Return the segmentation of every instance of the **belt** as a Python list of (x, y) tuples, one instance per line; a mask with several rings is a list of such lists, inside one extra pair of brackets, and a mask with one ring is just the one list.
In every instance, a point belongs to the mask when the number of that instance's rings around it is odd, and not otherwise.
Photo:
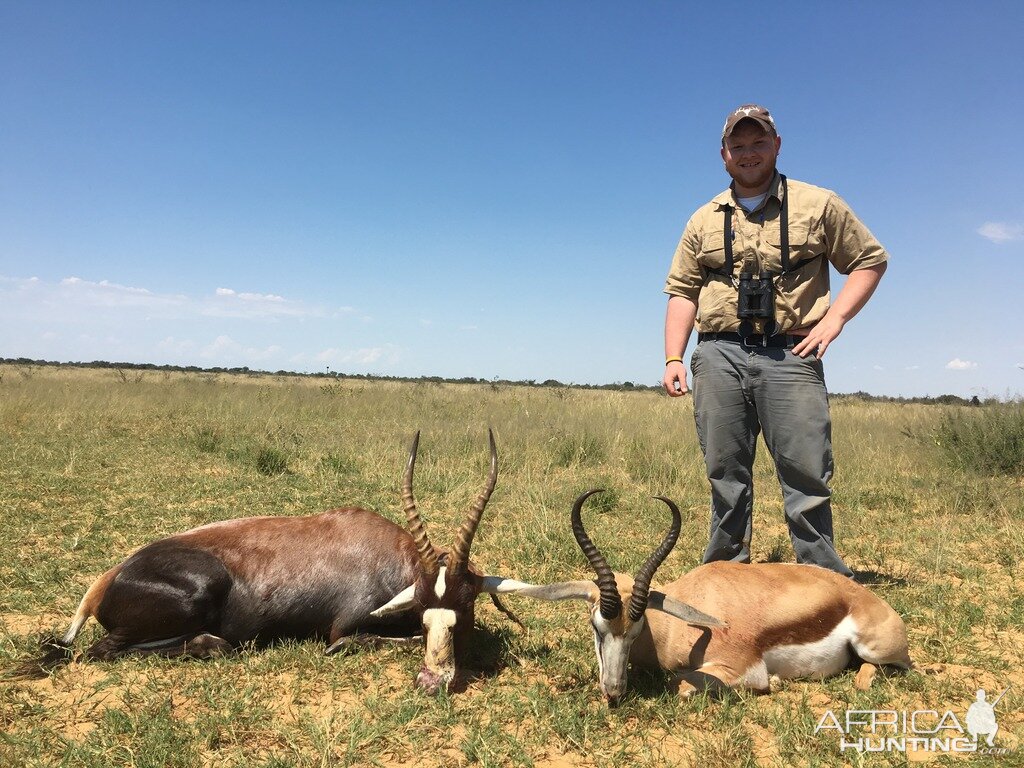
[(735, 342), (747, 347), (780, 348), (791, 348), (804, 340), (804, 336), (786, 334), (774, 335), (753, 334), (745, 336), (736, 332), (700, 332), (698, 336), (698, 342), (713, 340)]

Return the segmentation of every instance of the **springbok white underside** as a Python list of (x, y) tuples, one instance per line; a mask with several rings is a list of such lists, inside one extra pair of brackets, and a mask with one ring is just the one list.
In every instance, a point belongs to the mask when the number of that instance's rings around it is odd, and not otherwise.
[[(825, 637), (817, 641), (809, 643), (776, 646), (767, 650), (763, 655), (763, 663), (769, 675), (776, 675), (782, 679), (801, 678), (820, 679), (840, 672), (849, 665), (851, 658), (850, 649), (858, 646), (859, 629), (852, 616), (847, 616)], [(754, 670), (748, 670), (748, 675)]]

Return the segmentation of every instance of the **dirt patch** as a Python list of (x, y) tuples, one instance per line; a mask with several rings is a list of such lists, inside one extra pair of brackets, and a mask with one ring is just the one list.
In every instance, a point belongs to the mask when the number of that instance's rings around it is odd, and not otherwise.
[(660, 745), (660, 757), (664, 764), (681, 768), (689, 768), (696, 765), (697, 759), (696, 753), (692, 745), (688, 744), (677, 738), (670, 736), (664, 739)]
[(68, 622), (68, 617), (55, 613), (29, 614), (11, 613), (7, 614), (0, 614), (0, 632), (13, 636), (28, 636), (35, 637), (43, 635), (51, 635), (55, 633), (55, 628)]
[(51, 713), (52, 721), (58, 731), (71, 741), (81, 741), (94, 730), (108, 708), (124, 708), (123, 687), (108, 685), (108, 674), (99, 668), (82, 665), (77, 665), (55, 675), (42, 679), (19, 682), (18, 688), (26, 703), (46, 709)]
[[(1024, 631), (1015, 629), (997, 630), (976, 627), (972, 631), (975, 647), (980, 651), (1000, 659), (1012, 666), (1020, 666), (1022, 650), (1024, 646)], [(1020, 679), (1020, 672), (1015, 676)]]
[(767, 729), (754, 723), (746, 723), (745, 727), (752, 740), (754, 757), (756, 762), (759, 766), (776, 766), (784, 763), (778, 748), (777, 740), (774, 734)]

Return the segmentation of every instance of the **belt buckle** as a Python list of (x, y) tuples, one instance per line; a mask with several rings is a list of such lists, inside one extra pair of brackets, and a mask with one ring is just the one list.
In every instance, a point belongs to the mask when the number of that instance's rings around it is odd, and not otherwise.
[[(768, 344), (769, 335), (766, 331), (759, 334), (745, 334), (741, 336), (741, 344), (745, 347), (758, 347), (767, 348)], [(761, 344), (756, 342), (759, 336), (760, 338)], [(750, 339), (756, 340), (752, 343)]]

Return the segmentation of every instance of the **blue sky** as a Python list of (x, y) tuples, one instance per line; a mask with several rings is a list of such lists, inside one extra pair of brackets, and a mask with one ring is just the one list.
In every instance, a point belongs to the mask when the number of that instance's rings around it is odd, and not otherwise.
[(1024, 392), (1024, 197), (1020, 195), (1024, 9), (1020, 3), (687, 4), (663, 2), (65, 3), (0, 1), (0, 357), (147, 362), (311, 371), (653, 384), (662, 374), (663, 280), (689, 214), (728, 184), (717, 150), (726, 112), (749, 100), (769, 105), (784, 140), (779, 167), (792, 177), (834, 189), (845, 198), (891, 253), (891, 265), (875, 297), (829, 349), (825, 371), (832, 391), (901, 395), (943, 394), (1017, 396)]

